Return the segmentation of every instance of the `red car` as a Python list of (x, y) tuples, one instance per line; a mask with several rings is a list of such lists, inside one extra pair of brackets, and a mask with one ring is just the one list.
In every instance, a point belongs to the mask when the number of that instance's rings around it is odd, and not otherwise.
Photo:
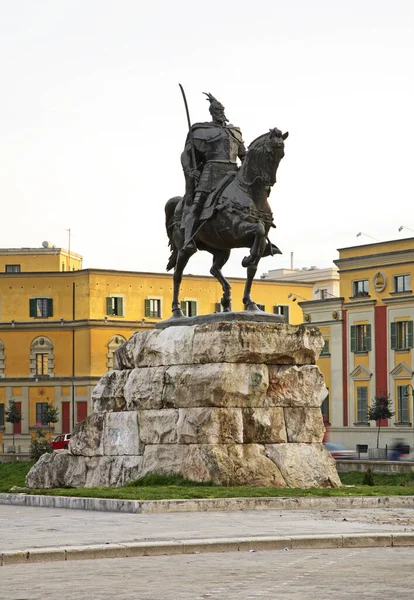
[(66, 449), (68, 449), (70, 441), (71, 435), (71, 434), (66, 433), (68, 434), (61, 434), (55, 437), (55, 439), (51, 442), (51, 446), (53, 450)]

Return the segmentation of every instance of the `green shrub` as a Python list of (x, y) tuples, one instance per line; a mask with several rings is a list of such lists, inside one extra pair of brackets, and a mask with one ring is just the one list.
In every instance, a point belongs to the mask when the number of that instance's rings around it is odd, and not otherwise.
[(373, 472), (371, 467), (368, 467), (367, 471), (364, 473), (363, 480), (363, 484), (369, 486), (373, 486), (375, 485), (374, 481), (374, 477)]
[(46, 433), (43, 428), (41, 424), (37, 423), (36, 426), (36, 431), (35, 435), (32, 439), (30, 446), (30, 458), (33, 460), (37, 460), (44, 454), (54, 452), (49, 442), (46, 438)]

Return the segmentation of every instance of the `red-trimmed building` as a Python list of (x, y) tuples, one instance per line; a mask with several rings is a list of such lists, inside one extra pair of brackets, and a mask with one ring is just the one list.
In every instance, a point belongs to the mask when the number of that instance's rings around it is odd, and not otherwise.
[(329, 395), (323, 406), (324, 417), (329, 426), (329, 440), (342, 443), (348, 447), (354, 447), (358, 444), (368, 444), (369, 448), (376, 448), (376, 423), (367, 421), (367, 410), (375, 396), (390, 394), (395, 416), (382, 424), (380, 447), (391, 446), (396, 438), (401, 439), (412, 448), (414, 444), (412, 379), (414, 371), (413, 342), (414, 296), (412, 289), (414, 278), (414, 238), (410, 238), (347, 248), (339, 249), (339, 259), (334, 261), (339, 270), (340, 286), (340, 296), (299, 303), (303, 310), (305, 323), (319, 326), (325, 340), (325, 347), (318, 364), (324, 374)]

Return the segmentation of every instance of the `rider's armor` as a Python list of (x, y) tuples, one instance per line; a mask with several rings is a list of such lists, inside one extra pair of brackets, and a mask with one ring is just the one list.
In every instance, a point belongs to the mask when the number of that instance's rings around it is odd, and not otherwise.
[(212, 122), (197, 123), (192, 126), (192, 134), (197, 161), (201, 162), (195, 166), (201, 173), (198, 183), (194, 188), (194, 183), (188, 175), (192, 168), (191, 147), (191, 141), (188, 136), (185, 148), (181, 158), (184, 171), (186, 175), (186, 190), (183, 220), (185, 231), (186, 245), (190, 242), (194, 234), (206, 198), (228, 171), (237, 171), (237, 157), (243, 162), (246, 153), (240, 129), (231, 124), (222, 125)]
[(196, 192), (210, 193), (225, 174), (228, 171), (237, 169), (237, 158), (239, 157), (243, 160), (246, 152), (243, 144), (242, 135), (240, 129), (232, 125), (220, 126), (209, 123), (207, 124), (198, 124), (194, 126), (193, 133), (194, 140), (199, 140), (204, 147), (204, 165)]

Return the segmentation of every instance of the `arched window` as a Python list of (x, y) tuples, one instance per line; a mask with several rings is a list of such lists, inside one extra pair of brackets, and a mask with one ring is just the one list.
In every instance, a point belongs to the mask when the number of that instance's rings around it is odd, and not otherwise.
[(54, 363), (53, 344), (47, 337), (39, 336), (32, 341), (30, 349), (30, 376), (42, 378), (54, 376)]
[(114, 353), (120, 346), (126, 342), (126, 340), (122, 335), (117, 335), (112, 337), (109, 341), (107, 346), (108, 350), (107, 355), (107, 366), (108, 372), (114, 368)]
[(0, 339), (0, 378), (4, 378), (5, 376), (5, 360), (4, 345), (2, 341)]

